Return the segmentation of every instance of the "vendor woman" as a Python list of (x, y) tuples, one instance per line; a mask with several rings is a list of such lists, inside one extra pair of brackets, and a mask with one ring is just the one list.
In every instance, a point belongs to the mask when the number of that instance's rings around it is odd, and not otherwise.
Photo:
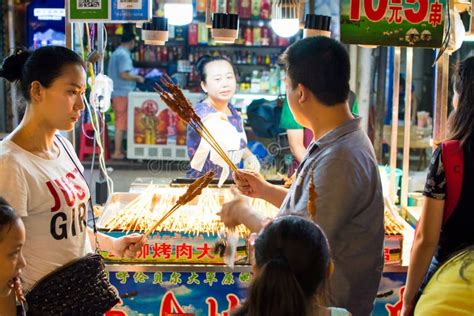
[[(220, 56), (214, 57), (206, 55), (197, 60), (196, 69), (201, 79), (201, 86), (206, 96), (204, 100), (196, 104), (195, 110), (221, 147), (227, 151), (232, 161), (237, 165), (243, 162), (243, 167), (258, 171), (260, 167), (259, 161), (250, 151), (247, 147), (247, 140), (241, 116), (230, 102), (236, 92), (236, 75), (234, 67), (228, 60)], [(196, 178), (211, 170), (215, 171), (217, 175), (226, 178), (230, 175), (229, 168), (219, 156), (214, 152), (206, 141), (201, 141), (201, 136), (188, 125), (187, 144), (188, 154), (191, 161), (191, 167), (186, 176)]]

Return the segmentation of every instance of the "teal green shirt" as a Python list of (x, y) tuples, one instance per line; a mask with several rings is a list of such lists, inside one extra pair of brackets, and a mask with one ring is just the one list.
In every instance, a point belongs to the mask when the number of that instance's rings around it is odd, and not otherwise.
[[(286, 99), (285, 100), (283, 106), (281, 117), (280, 126), (280, 128), (285, 129), (303, 129), (303, 127), (295, 121), (294, 117), (289, 107), (289, 105)], [(354, 98), (354, 100), (351, 107), (352, 113), (358, 115), (358, 105), (357, 98)]]

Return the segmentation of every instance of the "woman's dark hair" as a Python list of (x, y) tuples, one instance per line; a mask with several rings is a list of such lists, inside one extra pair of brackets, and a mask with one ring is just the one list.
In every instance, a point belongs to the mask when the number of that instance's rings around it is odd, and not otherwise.
[(35, 81), (39, 81), (43, 87), (50, 87), (52, 84), (62, 73), (64, 66), (72, 64), (84, 65), (82, 58), (75, 52), (67, 48), (60, 46), (45, 46), (32, 51), (18, 49), (11, 55), (5, 58), (0, 69), (0, 76), (11, 82), (18, 82), (22, 93), (24, 97), (27, 101), (31, 101), (30, 90), (31, 84)]
[(4, 232), (8, 232), (13, 224), (18, 218), (14, 210), (4, 198), (0, 197), (0, 242), (4, 236)]
[(255, 259), (258, 270), (258, 274), (250, 287), (247, 298), (244, 303), (233, 315), (258, 316), (313, 315), (312, 308), (312, 302), (320, 295), (324, 287), (330, 260), (330, 254), (327, 239), (323, 232), (315, 223), (298, 216), (286, 216), (275, 220), (265, 228), (255, 243)]
[(343, 46), (335, 40), (325, 37), (310, 37), (298, 41), (288, 47), (280, 57), (280, 62), (284, 65), (291, 80), (293, 90), (298, 84), (302, 84), (309, 89), (318, 100), (327, 106), (331, 106), (346, 102), (349, 96), (350, 64), (349, 55)]
[(237, 74), (236, 70), (233, 64), (230, 60), (223, 56), (218, 55), (220, 56), (203, 55), (196, 61), (195, 68), (202, 82), (206, 82), (207, 76), (206, 69), (206, 65), (212, 62), (217, 61), (224, 61), (228, 62), (231, 66), (235, 75)]
[(459, 140), (463, 147), (467, 145), (469, 150), (474, 150), (474, 70), (474, 56), (472, 56), (459, 63), (456, 68), (454, 76), (454, 88), (459, 96), (459, 102), (456, 110), (451, 113), (449, 120), (449, 133), (448, 138), (451, 139)]

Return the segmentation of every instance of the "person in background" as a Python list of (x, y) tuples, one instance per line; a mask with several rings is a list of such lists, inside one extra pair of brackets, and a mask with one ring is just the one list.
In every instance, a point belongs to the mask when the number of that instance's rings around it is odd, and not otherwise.
[[(281, 117), (280, 128), (285, 129), (287, 133), (288, 140), (291, 152), (293, 155), (293, 160), (288, 171), (288, 176), (291, 177), (294, 173), (303, 159), (307, 148), (313, 140), (313, 135), (310, 129), (305, 128), (296, 122), (286, 99), (285, 100), (283, 106)], [(348, 103), (353, 112), (351, 113), (358, 115), (358, 105), (356, 96), (354, 92), (350, 91)]]
[[(230, 138), (237, 139), (237, 145), (229, 151), (229, 155), (235, 164), (239, 165), (242, 161), (247, 169), (260, 170), (260, 164), (258, 159), (247, 147), (247, 140), (242, 119), (239, 113), (230, 102), (236, 91), (236, 75), (234, 67), (229, 60), (220, 56), (215, 56), (203, 55), (196, 63), (196, 68), (201, 80), (201, 86), (206, 96), (204, 100), (195, 105), (195, 111), (205, 124), (217, 116), (224, 121), (224, 126), (228, 126), (228, 134), (222, 135), (215, 132), (214, 137), (221, 139), (220, 144), (229, 149)], [(187, 177), (194, 178), (200, 177), (210, 170), (214, 170), (219, 177), (223, 169), (211, 160), (211, 153), (207, 154), (200, 170), (191, 168), (187, 173)], [(188, 156), (192, 161), (201, 144), (201, 136), (192, 128), (188, 125), (187, 138), (187, 144)]]
[(22, 269), (26, 266), (26, 262), (22, 252), (22, 249), (25, 242), (25, 228), (21, 219), (7, 202), (0, 196), (0, 315), (11, 315), (15, 313), (6, 308), (10, 307), (3, 301), (11, 295), (14, 290), (18, 292), (20, 284), (20, 278)]
[(108, 75), (113, 81), (112, 106), (115, 116), (115, 136), (114, 140), (115, 148), (111, 158), (120, 160), (125, 158), (122, 147), (123, 136), (127, 129), (128, 93), (136, 89), (136, 83), (144, 83), (144, 77), (132, 73), (133, 71), (133, 61), (131, 55), (131, 51), (133, 51), (136, 45), (136, 35), (131, 32), (125, 32), (121, 37), (121, 44), (112, 54), (109, 61), (108, 70)]
[[(78, 54), (67, 48), (58, 46), (45, 46), (33, 51), (16, 50), (12, 55), (4, 59), (0, 71), (0, 76), (17, 85), (27, 103), (26, 112), (19, 126), (0, 143), (0, 192), (22, 219), (25, 225), (26, 239), (23, 251), (28, 264), (24, 269), (22, 275), (22, 284), (26, 293), (42, 278), (61, 267), (92, 252), (95, 241), (93, 230), (87, 226), (88, 204), (90, 197), (90, 190), (82, 174), (84, 170), (71, 143), (65, 138), (59, 135), (58, 130), (71, 131), (85, 107), (83, 99), (86, 88), (86, 75), (83, 61)], [(144, 244), (141, 240), (142, 236), (138, 234), (115, 238), (98, 233), (98, 240), (102, 250), (108, 251), (118, 257), (135, 257)], [(14, 299), (11, 294), (10, 304), (14, 306)]]
[(302, 316), (351, 315), (347, 310), (339, 308), (329, 308), (323, 307), (325, 285), (331, 274), (333, 267), (330, 256), (328, 241), (322, 230), (314, 223), (298, 216), (285, 216), (277, 219), (267, 225), (254, 241), (254, 254), (255, 262), (252, 263), (255, 276), (248, 292), (248, 296), (242, 306), (232, 313), (233, 316), (280, 316), (295, 315)]
[(404, 294), (402, 316), (411, 315), (416, 305), (416, 299), (420, 291), (435, 272), (439, 265), (443, 263), (454, 253), (463, 248), (474, 245), (474, 214), (473, 210), (474, 200), (474, 152), (474, 90), (472, 86), (474, 79), (474, 57), (469, 57), (458, 65), (454, 78), (454, 85), (453, 110), (448, 122), (448, 140), (458, 140), (463, 153), (463, 170), (461, 190), (459, 199), (449, 219), (443, 223), (447, 188), (448, 184), (442, 158), (442, 146), (440, 145), (434, 152), (431, 160), (424, 192), (424, 201), (421, 215), (418, 223), (410, 259), (406, 285)]
[[(325, 37), (313, 37), (300, 40), (288, 47), (281, 59), (287, 70), (287, 97), (291, 111), (299, 124), (312, 130), (314, 139), (298, 169), (290, 190), (267, 183), (259, 173), (240, 169), (233, 174), (239, 190), (245, 195), (255, 198), (261, 198), (280, 208), (279, 215), (297, 215), (308, 216), (308, 205), (311, 185), (314, 184), (316, 196), (315, 206), (311, 218), (324, 230), (330, 243), (335, 270), (329, 282), (329, 305), (345, 308), (355, 315), (367, 316), (371, 313), (383, 270), (384, 210), (382, 187), (373, 147), (367, 135), (361, 128), (361, 118), (353, 116), (347, 102), (349, 97), (350, 62), (348, 54), (344, 47), (336, 41)], [(251, 208), (246, 199), (238, 197), (234, 201), (224, 204), (220, 213), (222, 221), (230, 228), (242, 223), (254, 232), (259, 232), (267, 218)]]
[(447, 315), (454, 316), (472, 316), (474, 311), (474, 246), (471, 246), (466, 249), (464, 249), (454, 255), (440, 267), (426, 285), (420, 298), (416, 305), (414, 313), (415, 316), (422, 316), (426, 315), (435, 316), (443, 316)]

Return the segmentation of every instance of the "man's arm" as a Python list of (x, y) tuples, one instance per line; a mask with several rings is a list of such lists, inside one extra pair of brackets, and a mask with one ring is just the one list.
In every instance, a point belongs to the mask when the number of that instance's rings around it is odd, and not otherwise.
[(247, 199), (236, 192), (234, 192), (235, 198), (234, 200), (224, 204), (219, 214), (223, 223), (228, 227), (232, 228), (241, 224), (245, 225), (251, 232), (259, 232), (263, 227), (264, 223), (268, 221), (269, 219), (261, 214), (256, 210), (251, 207)]
[(144, 78), (142, 76), (136, 75), (131, 74), (129, 71), (124, 71), (120, 73), (120, 77), (125, 80), (134, 81), (139, 83), (143, 83), (144, 82)]

